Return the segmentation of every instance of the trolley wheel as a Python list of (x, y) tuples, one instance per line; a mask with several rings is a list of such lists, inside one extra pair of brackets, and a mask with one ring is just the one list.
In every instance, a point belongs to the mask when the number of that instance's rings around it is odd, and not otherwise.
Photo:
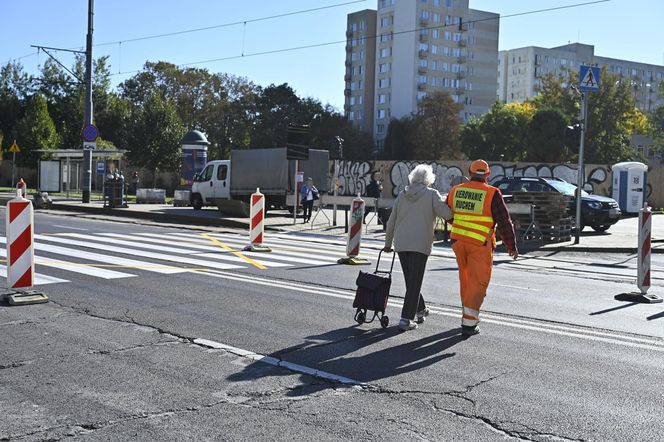
[(381, 323), (382, 328), (387, 328), (389, 324), (389, 317), (384, 315), (383, 315), (380, 320), (380, 325)]
[(356, 321), (360, 324), (364, 323), (366, 318), (366, 313), (362, 311), (356, 314)]

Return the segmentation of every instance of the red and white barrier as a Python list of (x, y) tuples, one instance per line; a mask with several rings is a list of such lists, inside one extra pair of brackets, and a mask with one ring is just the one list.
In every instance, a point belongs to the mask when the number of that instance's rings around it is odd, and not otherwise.
[(348, 234), (346, 254), (348, 257), (339, 259), (337, 263), (350, 264), (368, 264), (369, 261), (356, 257), (359, 256), (362, 233), (362, 228), (365, 206), (364, 200), (358, 195), (352, 202), (350, 216), (350, 223)]
[(643, 208), (639, 212), (638, 250), (637, 265), (637, 286), (640, 292), (625, 293), (616, 295), (615, 300), (644, 303), (660, 303), (664, 301), (661, 297), (651, 294), (646, 294), (651, 285), (651, 267), (650, 263), (651, 253), (652, 212), (650, 207), (645, 203)]
[(643, 208), (639, 210), (638, 258), (637, 283), (638, 287), (642, 294), (646, 293), (650, 287), (650, 278), (651, 244), (651, 233), (652, 217), (651, 208), (645, 204)]
[(247, 251), (254, 251), (269, 252), (272, 250), (268, 247), (263, 245), (265, 209), (265, 196), (260, 191), (258, 187), (255, 193), (252, 194), (250, 198), (250, 245), (243, 249)]
[(17, 197), (8, 202), (6, 211), (7, 257), (7, 287), (12, 290), (28, 290), (33, 286), (34, 276), (33, 224), (33, 209), (30, 201), (22, 197), (22, 190), (17, 188)]

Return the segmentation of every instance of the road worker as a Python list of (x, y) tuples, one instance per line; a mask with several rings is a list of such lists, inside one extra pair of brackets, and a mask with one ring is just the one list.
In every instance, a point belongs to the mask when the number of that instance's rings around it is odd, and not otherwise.
[(496, 223), (502, 241), (512, 259), (518, 258), (518, 251), (516, 246), (514, 228), (500, 190), (486, 183), (491, 171), (485, 160), (476, 160), (471, 163), (469, 170), (470, 181), (452, 187), (447, 197), (447, 203), (453, 211), (452, 227), (450, 237), (459, 268), (460, 294), (462, 305), (462, 335), (468, 337), (479, 333), (479, 314), (491, 277), (493, 262), (493, 252), (496, 246), (495, 233)]

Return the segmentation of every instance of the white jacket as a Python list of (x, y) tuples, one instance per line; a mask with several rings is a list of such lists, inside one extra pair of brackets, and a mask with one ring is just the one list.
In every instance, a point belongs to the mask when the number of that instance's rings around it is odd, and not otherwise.
[(419, 183), (407, 187), (399, 194), (394, 203), (391, 214), (386, 227), (385, 247), (391, 247), (394, 241), (394, 249), (398, 252), (417, 252), (430, 255), (434, 238), (434, 231), (435, 223), (437, 216), (449, 220), (452, 216), (452, 211), (437, 190)]

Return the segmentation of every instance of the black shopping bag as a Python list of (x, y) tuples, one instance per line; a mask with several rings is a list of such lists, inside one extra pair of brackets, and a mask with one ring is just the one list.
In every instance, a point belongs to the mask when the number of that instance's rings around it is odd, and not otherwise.
[(353, 308), (364, 309), (378, 311), (385, 311), (387, 305), (391, 283), (391, 275), (386, 275), (374, 273), (368, 273), (361, 270), (356, 280), (357, 288)]

